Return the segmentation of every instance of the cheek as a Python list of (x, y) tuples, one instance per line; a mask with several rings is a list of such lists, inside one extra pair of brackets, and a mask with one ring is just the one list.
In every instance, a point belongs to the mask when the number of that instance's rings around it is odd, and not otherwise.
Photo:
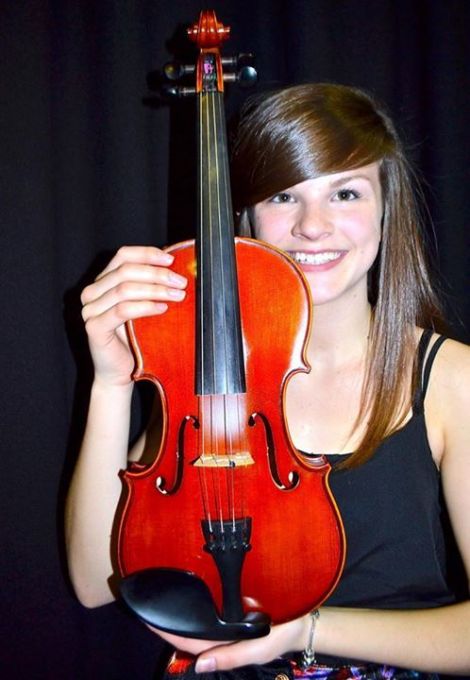
[(377, 258), (379, 253), (381, 241), (381, 233), (379, 229), (368, 230), (368, 233), (363, 235), (363, 243), (360, 245), (361, 257), (362, 262), (365, 269), (370, 270)]
[(364, 256), (367, 261), (366, 264), (367, 269), (371, 269), (375, 262), (379, 254), (381, 241), (378, 237), (374, 242), (370, 243), (370, 245), (365, 248), (365, 254)]
[(381, 239), (381, 231), (380, 220), (368, 218), (370, 219), (360, 219), (350, 222), (347, 227), (347, 231), (350, 238), (359, 248), (372, 252), (377, 252)]
[(253, 225), (253, 234), (255, 238), (276, 245), (282, 238), (285, 231), (285, 225), (283, 220), (264, 217), (262, 218), (254, 218), (252, 223)]
[(262, 239), (264, 234), (264, 222), (261, 218), (259, 212), (256, 207), (250, 210), (249, 215), (253, 237), (258, 239)]

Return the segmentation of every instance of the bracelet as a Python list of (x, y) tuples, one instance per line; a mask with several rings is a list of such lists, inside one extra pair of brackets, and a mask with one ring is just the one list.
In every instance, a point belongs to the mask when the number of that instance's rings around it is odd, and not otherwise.
[(309, 667), (316, 662), (314, 646), (314, 636), (316, 627), (320, 614), (319, 610), (316, 609), (309, 612), (311, 623), (310, 631), (307, 645), (302, 653), (301, 659), (301, 663), (300, 663), (302, 670), (306, 670)]

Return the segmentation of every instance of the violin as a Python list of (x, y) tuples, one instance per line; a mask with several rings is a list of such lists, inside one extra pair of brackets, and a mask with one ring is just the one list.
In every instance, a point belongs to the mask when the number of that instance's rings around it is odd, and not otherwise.
[(344, 563), (345, 538), (338, 510), (327, 483), (330, 467), (324, 455), (307, 463), (293, 446), (284, 415), (287, 382), (296, 372), (310, 370), (305, 359), (312, 309), (308, 284), (296, 264), (282, 251), (254, 239), (234, 237), (224, 106), (224, 74), (220, 46), (231, 30), (219, 23), (214, 11), (204, 11), (188, 32), (199, 48), (196, 75), (198, 157), (198, 221), (195, 241), (181, 242), (166, 249), (174, 256), (173, 269), (189, 279), (185, 300), (170, 306), (165, 314), (128, 322), (128, 333), (136, 360), (135, 379), (153, 381), (163, 404), (163, 441), (153, 463), (123, 471), (124, 503), (119, 523), (118, 556), (123, 598), (143, 621), (162, 630), (192, 638), (227, 640), (259, 637), (268, 633), (270, 624), (291, 620), (320, 605), (336, 586)]

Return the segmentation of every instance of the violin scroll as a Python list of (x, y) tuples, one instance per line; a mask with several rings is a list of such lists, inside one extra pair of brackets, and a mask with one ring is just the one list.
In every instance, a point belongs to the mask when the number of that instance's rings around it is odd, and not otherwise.
[[(217, 54), (217, 79), (219, 83), (219, 91), (223, 91), (223, 83), (237, 83), (243, 88), (249, 88), (256, 84), (258, 77), (257, 71), (254, 67), (254, 55), (250, 53), (242, 53), (232, 56), (219, 56), (219, 46), (229, 37), (230, 28), (217, 21), (214, 11), (203, 11), (195, 24), (187, 29), (187, 34), (192, 41), (196, 42), (200, 50), (210, 53)], [(200, 91), (201, 74), (197, 73), (196, 65), (183, 63), (177, 59), (164, 64), (162, 77), (155, 73), (150, 74), (148, 78), (149, 88), (158, 91), (163, 98), (171, 99), (184, 97), (193, 95)], [(196, 85), (187, 85), (188, 77), (192, 77), (196, 73)], [(184, 84), (175, 84), (182, 80)]]

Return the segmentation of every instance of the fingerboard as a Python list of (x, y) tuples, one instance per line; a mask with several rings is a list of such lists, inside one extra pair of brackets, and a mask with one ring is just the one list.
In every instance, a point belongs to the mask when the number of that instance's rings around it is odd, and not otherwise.
[(196, 395), (241, 393), (246, 392), (239, 298), (237, 279), (232, 208), (225, 118), (222, 93), (209, 89), (198, 96), (198, 119), (199, 129), (198, 140), (199, 210), (196, 240), (197, 274), (196, 313)]

